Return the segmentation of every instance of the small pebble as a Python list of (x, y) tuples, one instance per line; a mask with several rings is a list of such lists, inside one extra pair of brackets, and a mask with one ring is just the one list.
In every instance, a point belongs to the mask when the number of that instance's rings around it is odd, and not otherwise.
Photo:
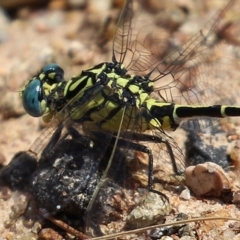
[(64, 238), (57, 232), (50, 228), (44, 228), (46, 229), (42, 229), (39, 234), (39, 238), (42, 239), (54, 239), (63, 240)]
[(226, 24), (219, 30), (219, 35), (224, 39), (231, 44), (239, 46), (240, 42), (240, 24), (239, 20), (238, 22), (230, 22)]
[(231, 239), (235, 237), (235, 235), (234, 231), (233, 231), (230, 229), (226, 229), (223, 233), (224, 240), (225, 239)]
[(128, 216), (126, 220), (127, 224), (132, 228), (139, 228), (148, 226), (156, 223), (162, 220), (163, 220), (164, 216), (168, 215), (170, 213), (171, 209), (169, 202), (165, 199), (159, 194), (151, 192), (149, 192), (140, 200), (140, 204), (132, 210), (132, 211)]
[(32, 232), (37, 234), (42, 228), (42, 226), (39, 222), (35, 222), (32, 228)]
[(190, 192), (188, 188), (185, 189), (181, 192), (180, 197), (181, 198), (185, 200), (189, 200), (191, 197)]
[(210, 162), (206, 162), (206, 163), (195, 165), (197, 166), (192, 166), (188, 167), (185, 171), (186, 179), (186, 184), (195, 195), (200, 196), (218, 197), (221, 196), (222, 192), (227, 189), (230, 189), (230, 182), (226, 175), (225, 174), (224, 170), (218, 165), (214, 163)]
[(240, 191), (236, 191), (235, 193), (234, 191), (233, 198), (232, 202), (235, 204), (240, 204)]

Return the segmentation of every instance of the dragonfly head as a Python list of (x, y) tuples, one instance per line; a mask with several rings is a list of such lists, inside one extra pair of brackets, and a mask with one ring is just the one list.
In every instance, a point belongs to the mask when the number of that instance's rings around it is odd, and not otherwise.
[(64, 72), (62, 68), (55, 64), (49, 64), (45, 66), (44, 66), (41, 72), (28, 81), (25, 85), (20, 91), (20, 95), (22, 99), (23, 106), (26, 112), (30, 115), (34, 117), (39, 117), (48, 112), (47, 107), (47, 97), (50, 93), (53, 87), (60, 82), (63, 81)]

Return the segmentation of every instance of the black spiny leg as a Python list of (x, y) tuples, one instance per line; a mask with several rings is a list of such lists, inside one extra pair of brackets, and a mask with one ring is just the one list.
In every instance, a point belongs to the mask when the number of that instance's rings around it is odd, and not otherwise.
[(120, 147), (128, 146), (128, 148), (133, 150), (142, 152), (147, 154), (148, 156), (149, 169), (148, 174), (148, 190), (152, 192), (156, 193), (162, 196), (169, 201), (168, 197), (164, 194), (160, 192), (153, 189), (153, 182), (154, 178), (153, 169), (153, 158), (152, 151), (147, 147), (143, 145), (136, 143), (131, 142), (124, 139), (118, 139), (118, 147), (122, 148)]
[[(147, 134), (137, 133), (127, 132), (125, 133), (124, 134), (124, 138), (128, 138), (132, 140), (139, 141), (143, 141), (157, 143), (162, 143), (166, 145), (168, 151), (172, 164), (173, 170), (176, 175), (180, 175), (184, 173), (182, 172), (180, 172), (177, 166), (175, 158), (173, 153), (172, 148), (168, 141), (161, 138), (160, 137)], [(149, 151), (151, 151), (150, 148)]]

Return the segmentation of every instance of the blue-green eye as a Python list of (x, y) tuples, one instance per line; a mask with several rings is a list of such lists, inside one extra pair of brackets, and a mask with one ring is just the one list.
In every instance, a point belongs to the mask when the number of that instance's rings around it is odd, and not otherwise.
[(22, 98), (23, 106), (26, 112), (30, 115), (34, 117), (37, 117), (42, 116), (43, 112), (41, 108), (41, 102), (43, 99), (43, 91), (41, 85), (41, 81), (38, 79), (33, 79), (33, 80), (29, 82), (29, 83), (25, 88), (22, 94)]
[(43, 67), (42, 72), (43, 73), (48, 77), (48, 83), (49, 81), (51, 82), (52, 80), (52, 83), (57, 83), (63, 80), (64, 72), (64, 70), (59, 66), (57, 64), (51, 63), (52, 64), (47, 64), (47, 65)]

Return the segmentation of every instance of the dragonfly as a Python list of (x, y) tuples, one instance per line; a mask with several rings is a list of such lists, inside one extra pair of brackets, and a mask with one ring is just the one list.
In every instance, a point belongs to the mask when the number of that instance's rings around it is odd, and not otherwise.
[[(69, 80), (64, 79), (64, 71), (59, 65), (52, 63), (45, 66), (24, 85), (20, 92), (24, 109), (30, 115), (34, 117), (42, 117), (45, 122), (58, 121), (47, 128), (33, 144), (29, 151), (37, 156), (46, 156), (58, 146), (60, 140), (69, 136), (79, 141), (85, 146), (93, 146), (98, 142), (102, 142), (99, 156), (103, 156), (111, 144), (113, 150), (109, 160), (109, 168), (113, 161), (121, 161), (114, 156), (114, 149), (119, 148), (140, 152), (146, 155), (148, 166), (147, 189), (151, 192), (158, 193), (167, 203), (168, 197), (154, 188), (156, 177), (155, 163), (158, 163), (159, 180), (164, 181), (178, 181), (184, 177), (185, 163), (185, 157), (177, 143), (167, 132), (174, 131), (184, 122), (189, 122), (188, 128), (200, 128), (200, 121), (210, 117), (214, 124), (215, 119), (233, 116), (240, 116), (240, 106), (234, 104), (228, 93), (223, 94), (223, 88), (230, 87), (225, 72), (221, 73), (221, 67), (216, 74), (214, 66), (219, 63), (210, 59), (211, 35), (217, 27), (219, 22), (233, 4), (235, 0), (230, 0), (205, 26), (204, 28), (192, 37), (181, 47), (171, 45), (163, 58), (160, 57), (162, 49), (158, 33), (153, 22), (149, 16), (151, 13), (144, 11), (141, 1), (127, 0), (120, 17), (113, 42), (112, 61), (104, 62), (83, 71)], [(109, 169), (107, 166), (103, 178), (107, 178)], [(95, 196), (103, 189), (100, 184)], [(221, 59), (218, 66), (222, 66)]]

